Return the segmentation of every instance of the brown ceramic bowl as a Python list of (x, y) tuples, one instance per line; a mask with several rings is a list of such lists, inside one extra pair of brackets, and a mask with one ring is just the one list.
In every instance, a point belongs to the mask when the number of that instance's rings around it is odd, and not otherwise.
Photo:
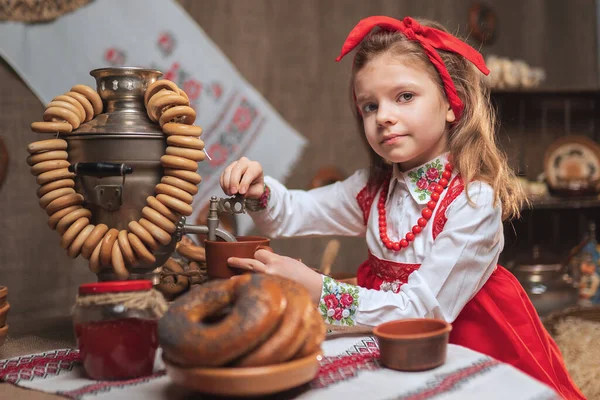
[(450, 324), (442, 320), (419, 318), (415, 319), (397, 320), (381, 324), (375, 327), (373, 332), (379, 342), (380, 360), (383, 365), (391, 369), (403, 371), (421, 371), (435, 368), (445, 363), (449, 334), (452, 328)]
[(254, 253), (262, 247), (268, 247), (271, 241), (267, 238), (256, 236), (241, 236), (236, 238), (238, 242), (212, 241), (206, 240), (205, 243), (206, 254), (207, 272), (209, 279), (226, 279), (249, 271), (237, 268), (233, 268), (228, 265), (227, 260), (230, 257), (247, 258), (254, 258)]
[(0, 307), (0, 327), (3, 327), (6, 323), (7, 316), (10, 309), (10, 304), (7, 302), (5, 302), (3, 306)]
[(163, 357), (167, 374), (174, 383), (195, 391), (207, 394), (229, 397), (233, 396), (240, 397), (249, 397), (264, 396), (288, 390), (311, 381), (317, 374), (320, 366), (321, 354), (319, 352), (303, 358), (274, 365), (258, 367), (228, 368), (183, 368), (170, 363), (167, 359)]

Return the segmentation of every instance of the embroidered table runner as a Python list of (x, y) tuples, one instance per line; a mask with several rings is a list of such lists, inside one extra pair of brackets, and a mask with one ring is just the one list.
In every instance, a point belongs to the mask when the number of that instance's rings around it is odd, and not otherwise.
[[(398, 372), (384, 368), (379, 363), (379, 349), (374, 338), (367, 336), (348, 336), (326, 340), (322, 346), (324, 354), (319, 372), (311, 383), (274, 397), (278, 398), (323, 399), (341, 398), (348, 399), (401, 399), (405, 400), (440, 399), (481, 399), (542, 400), (559, 398), (550, 388), (509, 366), (481, 354), (459, 346), (449, 345), (446, 364), (433, 370), (415, 373)], [(94, 381), (86, 378), (79, 360), (78, 351), (73, 349), (61, 349), (48, 352), (0, 360), (0, 379), (22, 387), (60, 395), (70, 399), (177, 400), (190, 399), (190, 392), (171, 383), (158, 355), (155, 365), (155, 373), (148, 377), (123, 381)]]

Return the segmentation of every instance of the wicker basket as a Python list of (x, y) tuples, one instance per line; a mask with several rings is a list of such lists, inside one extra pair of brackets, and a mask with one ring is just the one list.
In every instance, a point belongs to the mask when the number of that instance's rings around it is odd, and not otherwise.
[(553, 338), (556, 334), (555, 328), (559, 321), (567, 317), (573, 317), (582, 319), (587, 321), (600, 322), (600, 306), (575, 306), (554, 312), (541, 319), (544, 325)]

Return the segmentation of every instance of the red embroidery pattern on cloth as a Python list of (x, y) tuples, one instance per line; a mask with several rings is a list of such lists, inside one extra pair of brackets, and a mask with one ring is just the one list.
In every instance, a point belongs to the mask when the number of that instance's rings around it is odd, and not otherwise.
[(78, 350), (69, 349), (59, 350), (38, 354), (18, 357), (0, 361), (0, 380), (5, 382), (16, 383), (22, 380), (29, 381), (36, 379), (43, 379), (52, 376), (58, 375), (64, 371), (71, 371), (80, 359)]
[(348, 350), (346, 350), (346, 354), (332, 357), (323, 357), (319, 371), (316, 377), (311, 383), (311, 388), (322, 388), (338, 382), (344, 381), (355, 377), (360, 371), (367, 370), (375, 370), (381, 368), (378, 361), (379, 355), (379, 349), (375, 340), (371, 336), (356, 344)]
[(58, 391), (57, 394), (74, 399), (80, 399), (85, 395), (95, 394), (110, 392), (112, 389), (117, 388), (121, 389), (145, 383), (149, 381), (166, 375), (166, 371), (162, 370), (151, 375), (143, 377), (117, 381), (100, 381), (69, 391)]
[(426, 386), (417, 389), (412, 392), (397, 398), (397, 400), (423, 400), (432, 398), (443, 393), (447, 393), (457, 389), (460, 385), (468, 382), (473, 377), (484, 373), (501, 364), (500, 362), (494, 359), (485, 359), (470, 366), (445, 374), (436, 377), (433, 381), (427, 382)]
[(447, 221), (446, 211), (449, 206), (464, 189), (464, 183), (460, 175), (457, 175), (452, 181), (449, 186), (447, 191), (438, 208), (435, 215), (433, 224), (432, 229), (432, 235), (434, 240), (442, 231)]
[(386, 282), (398, 281), (402, 284), (406, 283), (409, 275), (420, 267), (420, 264), (399, 263), (387, 260), (382, 260), (370, 253), (368, 261), (374, 273)]
[[(312, 389), (317, 389), (355, 378), (361, 371), (376, 370), (381, 368), (379, 361), (379, 348), (374, 338), (369, 337), (356, 344), (343, 355), (332, 357), (324, 357), (317, 375), (310, 385)], [(432, 398), (440, 394), (454, 391), (474, 377), (483, 374), (500, 365), (499, 361), (485, 357), (466, 367), (443, 374), (437, 375), (421, 387), (398, 398), (404, 400), (423, 400)]]

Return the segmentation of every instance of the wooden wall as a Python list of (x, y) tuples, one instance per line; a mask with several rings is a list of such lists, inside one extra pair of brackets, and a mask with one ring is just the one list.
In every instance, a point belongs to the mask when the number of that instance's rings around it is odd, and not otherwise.
[[(467, 34), (468, 11), (472, 0), (439, 1), (383, 0), (288, 0), (179, 0), (181, 4), (224, 52), (247, 80), (256, 87), (285, 119), (310, 141), (305, 153), (287, 183), (290, 188), (306, 188), (317, 170), (326, 165), (335, 165), (348, 174), (367, 164), (367, 157), (352, 121), (347, 96), (351, 56), (340, 63), (333, 62), (347, 34), (358, 20), (369, 15), (418, 16), (439, 20), (452, 31)], [(9, 286), (13, 307), (10, 314), (13, 322), (68, 312), (77, 284), (93, 278), (82, 262), (69, 260), (58, 246), (58, 234), (49, 230), (35, 196), (35, 183), (25, 162), (27, 144), (34, 139), (28, 128), (30, 122), (39, 118), (43, 110), (42, 105), (5, 63), (0, 68), (0, 135), (7, 144), (11, 158), (7, 181), (0, 191), (0, 283)], [(482, 48), (483, 53), (523, 59), (532, 65), (546, 67), (548, 78), (545, 88), (598, 88), (595, 0), (577, 0), (569, 2), (537, 0), (488, 1), (499, 18), (498, 37), (494, 44)], [(301, 258), (310, 265), (317, 266), (327, 239), (308, 238), (273, 241), (275, 249), (287, 255)], [(342, 241), (342, 249), (333, 271), (352, 271), (365, 259), (366, 249), (363, 238), (347, 238)], [(502, 130), (501, 136), (505, 142), (515, 133)]]

